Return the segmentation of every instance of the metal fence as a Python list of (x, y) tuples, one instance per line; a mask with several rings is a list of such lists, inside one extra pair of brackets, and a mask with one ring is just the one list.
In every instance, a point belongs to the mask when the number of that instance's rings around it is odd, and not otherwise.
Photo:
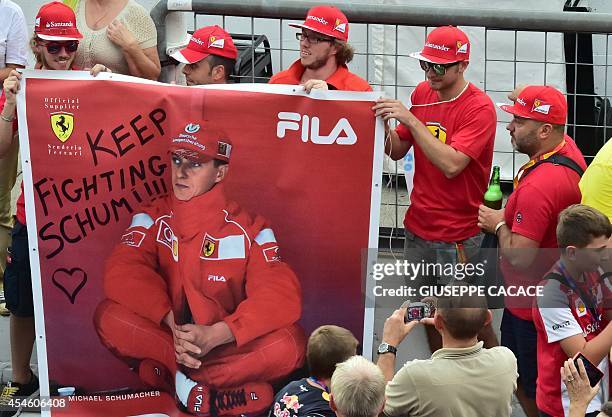
[[(406, 5), (356, 4), (339, 5), (350, 21), (350, 41), (356, 48), (356, 56), (349, 68), (369, 81), (373, 88), (403, 100), (407, 99), (418, 82), (425, 78), (417, 62), (409, 59), (408, 53), (420, 49), (428, 31), (435, 27), (449, 24), (463, 26), (472, 41), (472, 55), (467, 78), (478, 85), (495, 101), (507, 101), (506, 94), (520, 83), (554, 84), (567, 95), (569, 110), (567, 133), (574, 138), (589, 161), (612, 133), (612, 112), (609, 101), (612, 90), (612, 74), (609, 70), (608, 57), (612, 27), (612, 14), (590, 13), (583, 9), (571, 11), (479, 10), (444, 7), (418, 7)], [(308, 9), (317, 3), (289, 1), (183, 0), (161, 0), (150, 13), (158, 29), (159, 54), (165, 66), (174, 66), (166, 53), (185, 42), (185, 30), (192, 30), (205, 25), (220, 24), (233, 34), (243, 34), (238, 42), (248, 44), (241, 56), (243, 68), (237, 76), (239, 82), (264, 82), (272, 69), (276, 72), (286, 68), (297, 58), (299, 45), (287, 23), (303, 20)], [(381, 212), (381, 235), (401, 236), (403, 216), (410, 201), (402, 173), (402, 163), (386, 162), (387, 188), (383, 193)], [(494, 163), (502, 167), (502, 179), (510, 180), (526, 158), (512, 150), (504, 127), (511, 118), (499, 111)]]

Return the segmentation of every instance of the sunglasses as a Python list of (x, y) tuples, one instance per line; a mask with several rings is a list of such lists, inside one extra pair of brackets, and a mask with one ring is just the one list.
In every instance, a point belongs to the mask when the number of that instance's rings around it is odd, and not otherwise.
[(433, 70), (437, 76), (441, 76), (445, 75), (447, 68), (449, 68), (458, 64), (460, 63), (458, 62), (457, 62), (446, 64), (431, 63), (426, 61), (420, 60), (420, 65), (423, 71), (427, 72), (429, 69), (433, 69)]
[(321, 42), (330, 42), (330, 43), (334, 42), (334, 39), (327, 38), (314, 36), (312, 35), (308, 35), (304, 33), (296, 33), (296, 39), (299, 41), (303, 41), (307, 40), (310, 44), (317, 44)]
[(57, 42), (41, 43), (40, 45), (45, 47), (49, 53), (54, 55), (59, 53), (63, 47), (67, 53), (73, 53), (77, 51), (79, 43), (79, 41), (73, 40), (71, 41), (61, 42)]

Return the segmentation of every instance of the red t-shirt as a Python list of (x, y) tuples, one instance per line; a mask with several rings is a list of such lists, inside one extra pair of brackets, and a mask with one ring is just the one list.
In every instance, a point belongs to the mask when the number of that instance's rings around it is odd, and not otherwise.
[[(461, 241), (478, 234), (480, 230), (477, 225), (478, 207), (482, 202), (487, 186), (491, 169), (496, 126), (496, 114), (494, 106), (490, 98), (474, 85), (470, 84), (456, 101), (422, 107), (411, 107), (411, 112), (441, 141), (471, 158), (464, 170), (452, 179), (446, 178), (442, 171), (431, 163), (419, 146), (415, 146), (414, 153), (415, 169), (411, 199), (411, 203), (404, 220), (405, 228), (423, 239), (434, 241), (454, 242)], [(440, 101), (437, 92), (431, 89), (427, 82), (422, 82), (416, 88), (411, 97), (412, 104), (434, 103)], [(412, 134), (406, 126), (400, 124), (396, 130), (401, 140), (413, 142)]]
[[(25, 224), (26, 221), (25, 216), (25, 206), (23, 190), (23, 182), (21, 185), (21, 192), (18, 198), (16, 206), (17, 206), (17, 218), (20, 223)], [(6, 99), (5, 95), (3, 90), (0, 96), (0, 111), (1, 113), (5, 105)], [(18, 127), (17, 118), (13, 122), (13, 133), (16, 133), (18, 131)]]
[[(373, 91), (367, 81), (349, 71), (345, 64), (338, 67), (335, 73), (325, 80), (330, 85), (337, 90), (348, 91)], [(272, 76), (269, 82), (271, 84), (280, 84), (299, 85), (305, 69), (299, 59), (286, 70), (278, 73)]]
[[(602, 283), (599, 272), (594, 272), (587, 275), (585, 283), (577, 283), (583, 292), (592, 297), (596, 303), (596, 318), (591, 312), (582, 299), (569, 287), (554, 279), (546, 280), (538, 284), (544, 286), (544, 296), (537, 299), (537, 303), (533, 309), (533, 318), (537, 333), (537, 352), (538, 374), (536, 394), (536, 400), (538, 409), (553, 416), (563, 416), (569, 414), (569, 398), (565, 386), (560, 377), (560, 369), (568, 357), (559, 343), (563, 340), (576, 335), (581, 335), (588, 341), (597, 336), (605, 327), (607, 323), (603, 315), (610, 306), (612, 299), (612, 285), (608, 277)], [(589, 405), (587, 413), (599, 410), (601, 406), (601, 395), (596, 395)], [(604, 375), (609, 374), (607, 356), (597, 365)], [(551, 271), (562, 274), (557, 262)]]
[[(537, 284), (542, 276), (547, 272), (558, 259), (558, 246), (556, 236), (556, 230), (559, 213), (570, 205), (580, 203), (581, 195), (578, 185), (580, 178), (576, 172), (567, 167), (550, 163), (544, 163), (535, 168), (521, 179), (516, 189), (509, 197), (505, 207), (505, 222), (512, 232), (538, 242), (540, 248), (554, 248), (539, 252), (532, 264), (527, 270), (517, 270), (504, 258), (501, 262), (501, 270), (507, 285), (533, 286)], [(524, 320), (532, 320), (531, 300), (514, 297), (506, 302), (512, 314)], [(575, 161), (582, 169), (586, 169), (586, 163), (582, 154), (574, 142), (569, 136), (565, 135), (566, 145), (557, 153)]]

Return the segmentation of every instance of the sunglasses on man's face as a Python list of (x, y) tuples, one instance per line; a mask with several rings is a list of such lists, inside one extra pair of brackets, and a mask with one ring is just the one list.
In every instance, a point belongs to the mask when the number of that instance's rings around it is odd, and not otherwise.
[(431, 63), (426, 61), (420, 60), (420, 64), (421, 68), (426, 72), (430, 70), (428, 69), (433, 69), (433, 70), (437, 76), (441, 76), (445, 75), (447, 68), (449, 68), (458, 64), (460, 63), (458, 62), (457, 62), (446, 64)]
[(59, 53), (63, 47), (68, 53), (73, 53), (77, 51), (79, 42), (75, 40), (71, 41), (61, 42), (55, 42), (41, 43), (41, 46), (45, 47), (49, 53), (54, 55)]

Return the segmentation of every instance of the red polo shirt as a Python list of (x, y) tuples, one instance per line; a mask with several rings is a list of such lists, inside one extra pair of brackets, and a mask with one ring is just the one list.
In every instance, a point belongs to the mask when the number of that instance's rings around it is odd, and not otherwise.
[[(327, 83), (337, 90), (350, 91), (373, 91), (367, 81), (349, 71), (346, 65), (343, 65), (338, 67), (335, 73), (325, 80)], [(272, 76), (269, 82), (271, 84), (278, 84), (299, 85), (305, 69), (300, 60), (296, 60), (287, 70), (278, 73)]]

